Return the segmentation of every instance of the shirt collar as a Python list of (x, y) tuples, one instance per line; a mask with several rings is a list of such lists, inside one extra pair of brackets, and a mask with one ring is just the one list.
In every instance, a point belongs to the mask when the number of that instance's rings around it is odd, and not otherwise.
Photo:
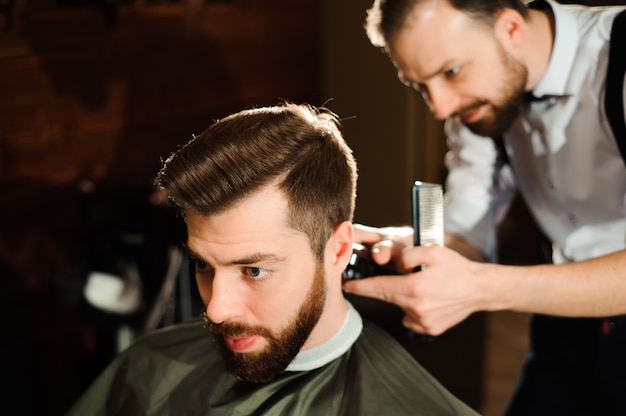
[(559, 4), (551, 0), (539, 0), (531, 3), (528, 7), (540, 9), (550, 8), (553, 12), (555, 20), (555, 37), (551, 54), (547, 70), (533, 91), (533, 95), (537, 97), (550, 96), (564, 96), (573, 94), (566, 89), (566, 84), (572, 69), (578, 45), (578, 33), (577, 22), (575, 16), (568, 12)]

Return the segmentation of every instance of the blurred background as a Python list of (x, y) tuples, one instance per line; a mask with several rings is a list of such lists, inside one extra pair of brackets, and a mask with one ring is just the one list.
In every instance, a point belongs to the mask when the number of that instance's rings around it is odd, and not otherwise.
[[(440, 123), (432, 119), (419, 96), (400, 85), (388, 57), (370, 45), (362, 27), (370, 0), (341, 1), (315, 0), (0, 0), (0, 312), (1, 414), (62, 415), (116, 353), (136, 337), (155, 328), (196, 317), (202, 308), (180, 246), (184, 233), (179, 219), (160, 204), (151, 183), (164, 158), (217, 119), (241, 109), (287, 101), (325, 105), (344, 119), (343, 133), (356, 154), (360, 170), (356, 221), (376, 226), (410, 224), (410, 187), (414, 180), (442, 183), (446, 175), (442, 162), (445, 146)], [(433, 342), (412, 344), (410, 351), (452, 392), (485, 415), (501, 415), (519, 372), (526, 349), (527, 315), (504, 312), (474, 315)], [(513, 264), (542, 262), (537, 235), (522, 203), (514, 204), (515, 219), (508, 218), (501, 232), (501, 261)], [(402, 332), (397, 311), (378, 316), (383, 326), (396, 335)]]

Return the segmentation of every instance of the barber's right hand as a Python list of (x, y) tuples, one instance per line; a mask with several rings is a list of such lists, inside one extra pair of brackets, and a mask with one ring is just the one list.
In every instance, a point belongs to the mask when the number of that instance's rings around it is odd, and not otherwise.
[[(488, 310), (484, 305), (493, 298), (493, 272), (487, 273), (487, 268), (496, 266), (470, 260), (449, 248), (437, 246), (414, 246), (403, 249), (395, 264), (401, 275), (375, 276), (365, 279), (347, 280), (342, 283), (344, 291), (360, 296), (376, 298), (399, 306), (405, 313), (402, 325), (416, 332), (432, 335), (439, 335), (477, 310)], [(385, 249), (381, 248), (378, 254), (388, 256), (394, 245)], [(420, 265), (420, 271), (413, 271)]]

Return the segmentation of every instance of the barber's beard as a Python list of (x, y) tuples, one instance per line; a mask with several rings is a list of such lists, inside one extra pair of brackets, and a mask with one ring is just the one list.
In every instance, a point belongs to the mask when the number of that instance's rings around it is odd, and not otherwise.
[(496, 103), (485, 100), (475, 103), (467, 107), (468, 109), (484, 104), (490, 105), (492, 113), (482, 119), (470, 124), (466, 124), (469, 129), (476, 134), (487, 137), (492, 137), (497, 138), (502, 136), (511, 126), (518, 116), (521, 109), (526, 103), (526, 94), (525, 89), (528, 76), (527, 68), (513, 57), (509, 55), (499, 46), (499, 54), (504, 71), (509, 74), (509, 78), (505, 82), (500, 89), (500, 96), (504, 98), (501, 103)]
[[(228, 369), (240, 380), (257, 383), (268, 382), (284, 371), (299, 352), (321, 316), (326, 301), (326, 290), (323, 266), (319, 263), (316, 268), (314, 280), (304, 302), (295, 316), (289, 323), (287, 327), (277, 334), (268, 328), (261, 326), (250, 326), (240, 323), (212, 324), (208, 326), (214, 334), (217, 342), (220, 346), (224, 360)], [(267, 346), (262, 352), (236, 353), (225, 346), (224, 335), (236, 336), (249, 335), (258, 335), (269, 341)]]

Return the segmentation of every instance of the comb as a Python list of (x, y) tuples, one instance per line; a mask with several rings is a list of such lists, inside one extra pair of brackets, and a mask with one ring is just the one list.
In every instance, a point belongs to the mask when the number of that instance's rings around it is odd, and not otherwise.
[(415, 181), (412, 188), (413, 223), (414, 233), (414, 245), (419, 245), (423, 246), (436, 245), (443, 246), (444, 239), (443, 212), (443, 193), (441, 185), (437, 184)]

